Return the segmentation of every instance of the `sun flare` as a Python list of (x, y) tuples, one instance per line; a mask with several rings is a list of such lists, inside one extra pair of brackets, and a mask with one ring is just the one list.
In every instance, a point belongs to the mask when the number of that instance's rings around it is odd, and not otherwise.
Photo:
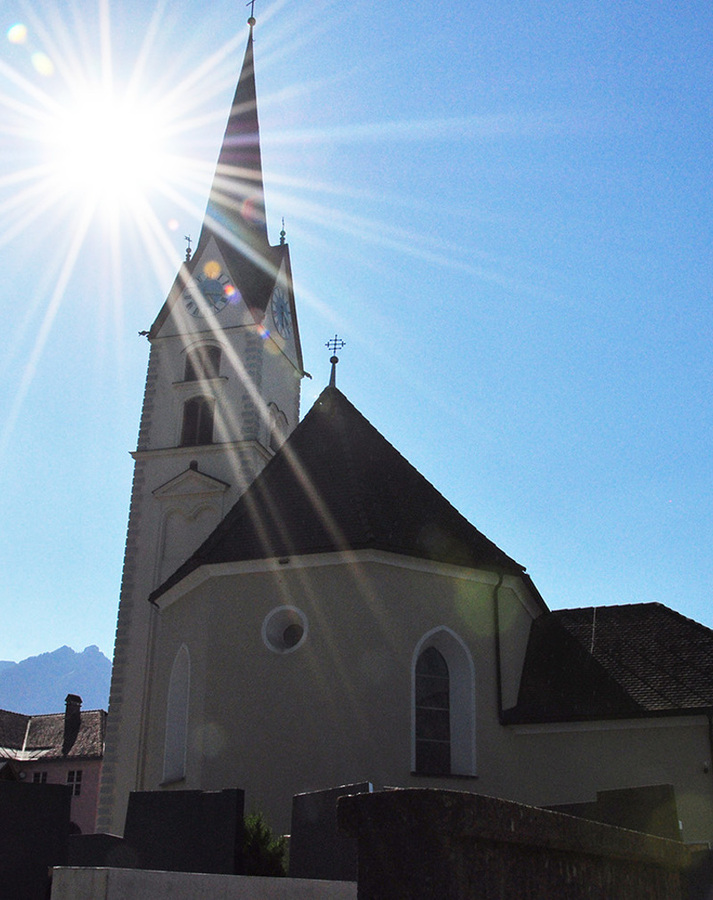
[(47, 147), (54, 178), (62, 191), (81, 194), (99, 205), (108, 204), (116, 208), (124, 208), (138, 201), (161, 179), (166, 178), (171, 161), (156, 111), (128, 98), (119, 97), (107, 90), (87, 90), (57, 112), (55, 127), (51, 129)]

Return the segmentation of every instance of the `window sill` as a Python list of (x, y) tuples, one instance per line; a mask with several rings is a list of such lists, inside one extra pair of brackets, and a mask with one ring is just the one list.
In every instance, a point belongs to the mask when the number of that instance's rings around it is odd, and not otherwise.
[(228, 376), (218, 376), (204, 377), (195, 379), (176, 381), (172, 382), (172, 388), (179, 390), (188, 390), (198, 385), (203, 385), (207, 383), (224, 383), (228, 381)]

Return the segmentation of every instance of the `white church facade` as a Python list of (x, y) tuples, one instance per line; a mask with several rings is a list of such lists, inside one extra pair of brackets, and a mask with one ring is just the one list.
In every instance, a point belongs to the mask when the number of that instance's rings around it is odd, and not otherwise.
[(265, 225), (251, 27), (247, 50), (200, 238), (149, 333), (151, 352), (138, 446), (117, 630), (99, 829), (120, 834), (129, 791), (243, 787), (248, 808), (261, 809), (275, 829), (288, 830), (292, 795), (366, 780), (379, 787), (434, 787), (473, 791), (539, 806), (575, 806), (594, 802), (600, 792), (669, 787), (683, 841), (713, 841), (713, 632), (659, 604), (550, 611), (525, 570), (458, 513), (362, 415), (332, 381), (299, 424), (299, 381), (304, 374), (287, 244), (269, 245)]

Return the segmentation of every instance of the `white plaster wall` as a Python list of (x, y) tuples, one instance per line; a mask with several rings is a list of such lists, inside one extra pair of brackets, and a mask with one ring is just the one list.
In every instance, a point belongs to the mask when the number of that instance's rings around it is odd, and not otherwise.
[[(539, 806), (595, 800), (598, 790), (673, 783), (685, 841), (713, 840), (713, 791), (707, 723), (704, 716), (514, 728), (501, 725), (498, 714), (493, 603), (495, 576), (468, 572), (393, 556), (388, 564), (371, 557), (350, 566), (327, 553), (319, 559), (291, 560), (287, 565), (247, 563), (241, 574), (215, 575), (159, 611), (142, 790), (158, 789), (161, 781), (168, 676), (179, 645), (184, 641), (191, 652), (192, 678), (186, 779), (175, 788), (212, 790), (236, 786), (246, 790), (246, 809), (259, 808), (277, 832), (289, 831), (292, 795), (367, 780), (376, 786), (427, 787), (472, 791)], [(411, 668), (414, 649), (425, 633), (445, 626), (465, 641), (475, 666), (476, 778), (414, 776), (411, 772)], [(281, 605), (297, 606), (310, 623), (307, 638), (293, 653), (275, 654), (262, 642), (262, 624), (269, 612)], [(514, 637), (503, 642), (502, 666), (519, 670), (530, 613), (512, 591), (501, 595), (501, 625)]]

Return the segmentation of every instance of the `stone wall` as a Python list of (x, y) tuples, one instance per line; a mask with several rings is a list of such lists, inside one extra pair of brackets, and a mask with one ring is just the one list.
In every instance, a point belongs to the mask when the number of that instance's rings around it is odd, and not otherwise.
[(342, 797), (338, 802), (339, 825), (358, 840), (358, 900), (467, 900), (523, 896), (535, 900), (600, 898), (604, 900), (675, 900), (685, 897), (683, 883), (691, 862), (690, 850), (679, 843), (486, 796), (450, 791), (413, 789)]

